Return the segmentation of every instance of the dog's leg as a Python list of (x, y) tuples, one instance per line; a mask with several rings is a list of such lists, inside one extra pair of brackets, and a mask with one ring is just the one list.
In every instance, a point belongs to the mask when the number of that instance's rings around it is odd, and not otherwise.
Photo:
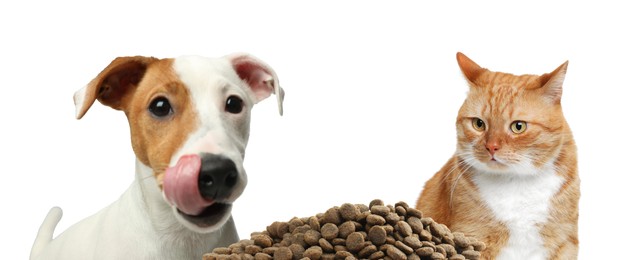
[(30, 259), (36, 258), (43, 249), (51, 242), (53, 238), (53, 234), (56, 227), (62, 217), (62, 210), (58, 207), (53, 207), (48, 213), (46, 217), (40, 227), (36, 238), (32, 247), (30, 255)]

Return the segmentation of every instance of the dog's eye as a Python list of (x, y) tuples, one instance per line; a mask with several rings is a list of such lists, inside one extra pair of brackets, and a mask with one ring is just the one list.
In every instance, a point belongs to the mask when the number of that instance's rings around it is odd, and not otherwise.
[(230, 113), (237, 114), (241, 112), (242, 112), (244, 105), (242, 99), (241, 99), (237, 96), (230, 96), (226, 101), (225, 107), (225, 111), (229, 112)]
[(160, 118), (165, 117), (173, 113), (172, 108), (170, 103), (168, 99), (164, 97), (158, 97), (151, 102), (149, 106), (149, 110), (151, 114), (155, 116)]

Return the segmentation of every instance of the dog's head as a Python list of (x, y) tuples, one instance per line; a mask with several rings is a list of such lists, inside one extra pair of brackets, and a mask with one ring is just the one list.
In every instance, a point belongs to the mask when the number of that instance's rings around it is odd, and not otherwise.
[(79, 120), (96, 100), (103, 104), (125, 112), (129, 122), (133, 149), (139, 162), (151, 170), (164, 198), (170, 205), (177, 219), (190, 229), (200, 232), (209, 232), (217, 229), (226, 222), (231, 213), (231, 205), (242, 193), (248, 180), (243, 165), (244, 152), (249, 136), (250, 114), (252, 106), (274, 93), (278, 97), (279, 112), (282, 116), (283, 91), (279, 86), (277, 75), (267, 64), (248, 54), (234, 54), (220, 58), (207, 58), (195, 56), (187, 56), (171, 59), (161, 59), (140, 56), (116, 58), (95, 78), (87, 85), (75, 93), (76, 116)]

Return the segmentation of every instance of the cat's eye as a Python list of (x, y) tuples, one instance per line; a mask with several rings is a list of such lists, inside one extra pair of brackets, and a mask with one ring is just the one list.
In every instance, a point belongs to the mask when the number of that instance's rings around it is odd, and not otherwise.
[(524, 132), (527, 128), (527, 126), (526, 122), (522, 121), (515, 121), (511, 124), (510, 128), (514, 134), (520, 134)]
[(478, 118), (473, 118), (472, 121), (472, 125), (475, 130), (480, 131), (484, 131), (486, 127), (485, 123), (480, 119)]

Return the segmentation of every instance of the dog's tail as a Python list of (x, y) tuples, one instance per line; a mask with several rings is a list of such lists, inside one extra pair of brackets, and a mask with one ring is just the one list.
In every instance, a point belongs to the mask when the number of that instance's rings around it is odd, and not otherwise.
[(62, 210), (58, 207), (52, 207), (40, 227), (37, 235), (34, 242), (30, 255), (30, 259), (33, 259), (40, 254), (43, 249), (52, 241), (54, 231), (58, 223), (62, 217)]

